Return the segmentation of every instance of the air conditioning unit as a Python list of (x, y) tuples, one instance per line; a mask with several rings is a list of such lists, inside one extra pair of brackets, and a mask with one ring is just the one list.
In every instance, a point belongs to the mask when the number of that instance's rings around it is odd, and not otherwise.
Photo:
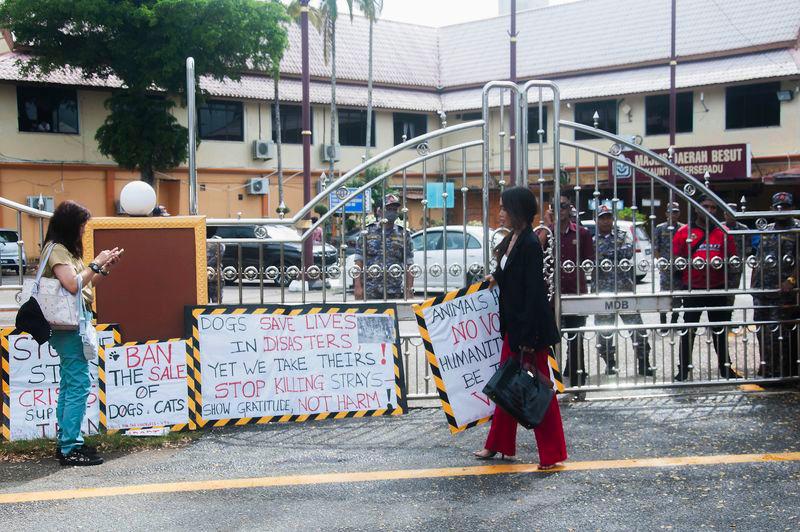
[(340, 160), (341, 156), (341, 145), (337, 143), (335, 146), (331, 145), (323, 144), (322, 147), (322, 160), (325, 162), (330, 162), (331, 160), (335, 162)]
[(248, 180), (247, 185), (247, 193), (251, 195), (265, 195), (269, 194), (269, 179), (265, 177), (261, 177), (257, 178), (252, 178)]
[(48, 212), (54, 212), (54, 197), (50, 196), (37, 195), (35, 196), (26, 196), (26, 205), (32, 208), (42, 210)]
[(253, 141), (253, 160), (269, 160), (275, 158), (276, 148), (274, 141), (261, 139)]

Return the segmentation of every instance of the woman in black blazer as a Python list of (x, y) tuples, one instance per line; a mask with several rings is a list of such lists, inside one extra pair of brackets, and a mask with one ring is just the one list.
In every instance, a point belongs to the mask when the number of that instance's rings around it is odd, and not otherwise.
[[(535, 366), (541, 374), (554, 380), (548, 360), (551, 355), (551, 346), (560, 342), (560, 336), (546, 292), (543, 268), (543, 254), (540, 244), (531, 227), (538, 209), (535, 197), (528, 188), (514, 187), (505, 190), (501, 197), (499, 218), (502, 225), (512, 231), (494, 250), (497, 268), (488, 279), (497, 283), (500, 294), (500, 327), (504, 340), (501, 353), (501, 364), (513, 356), (523, 356), (523, 366)], [(568, 458), (558, 402), (555, 395), (541, 424), (534, 429), (540, 460), (539, 469), (550, 469)], [(500, 407), (496, 407), (485, 448), (474, 453), (478, 459), (490, 459), (500, 453), (503, 458), (512, 459), (516, 453), (516, 439), (517, 421)]]

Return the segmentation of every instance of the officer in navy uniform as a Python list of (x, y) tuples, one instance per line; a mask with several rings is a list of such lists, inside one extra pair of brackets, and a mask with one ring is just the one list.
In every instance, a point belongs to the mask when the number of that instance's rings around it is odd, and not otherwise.
[[(789, 216), (780, 216), (780, 210), (791, 210), (793, 205), (793, 195), (787, 192), (778, 192), (772, 196), (772, 208), (776, 213), (775, 221), (766, 226), (757, 250), (758, 266), (752, 270), (751, 285), (755, 305), (754, 320), (774, 322), (770, 325), (762, 326), (758, 334), (761, 362), (757, 375), (765, 377), (784, 377), (798, 374), (798, 347), (797, 330), (793, 330), (793, 323), (780, 324), (780, 330), (773, 330), (780, 321), (791, 321), (800, 318), (797, 301), (798, 256), (800, 232), (769, 234), (769, 231), (779, 230), (800, 229), (800, 221)], [(760, 293), (761, 290), (774, 291), (770, 293)]]
[[(414, 264), (414, 253), (410, 237), (410, 232), (395, 223), (398, 217), (401, 204), (399, 196), (392, 194), (387, 194), (384, 199), (385, 210), (381, 205), (375, 205), (376, 221), (366, 226), (366, 233), (359, 236), (354, 257), (356, 265), (362, 269), (362, 273), (354, 279), (354, 295), (356, 299), (364, 299), (364, 278), (366, 278), (366, 299), (398, 299), (413, 297), (413, 275), (408, 271), (408, 267)], [(375, 276), (368, 271), (374, 264), (380, 268), (380, 273)]]
[[(606, 205), (602, 205), (598, 208), (597, 219), (597, 229), (594, 239), (598, 263), (595, 269), (595, 289), (600, 293), (632, 292), (635, 284), (635, 267), (633, 243), (628, 239), (624, 230), (614, 226), (613, 211)], [(635, 330), (632, 336), (634, 349), (637, 357), (637, 371), (640, 376), (654, 376), (654, 369), (648, 364), (650, 346), (644, 330)], [(606, 375), (617, 374), (614, 340), (615, 332), (598, 333), (598, 353), (606, 362)], [(616, 325), (616, 313), (595, 315), (595, 325)], [(640, 313), (619, 314), (624, 324), (643, 325)], [(622, 260), (627, 260), (630, 266), (626, 271), (618, 266)], [(606, 266), (610, 263), (611, 267)]]

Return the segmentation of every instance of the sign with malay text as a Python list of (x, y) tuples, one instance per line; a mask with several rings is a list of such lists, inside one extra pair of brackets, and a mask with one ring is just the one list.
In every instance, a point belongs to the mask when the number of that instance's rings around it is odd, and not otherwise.
[(403, 414), (406, 407), (395, 305), (375, 305), (346, 307), (305, 305), (266, 307), (198, 307), (189, 309), (193, 348), (190, 375), (195, 376), (190, 402), (197, 424), (201, 427), (210, 422), (219, 427), (235, 419), (237, 424), (318, 419)]
[[(679, 147), (674, 149), (673, 162), (687, 173), (702, 181), (707, 172), (711, 181), (747, 179), (751, 177), (751, 153), (749, 144), (732, 144), (728, 145), (702, 146), (698, 147)], [(651, 157), (633, 151), (627, 150), (622, 152), (621, 156), (638, 166), (660, 177), (667, 177), (672, 175), (670, 169)], [(618, 162), (614, 162), (610, 166), (612, 175), (618, 180), (630, 179), (633, 173), (632, 167)], [(668, 149), (654, 149), (653, 152), (664, 159), (668, 159)], [(643, 180), (650, 178), (637, 170), (635, 178)]]
[[(1, 426), (0, 432), (6, 440), (22, 440), (40, 438), (54, 438), (58, 428), (56, 413), (61, 381), (61, 368), (59, 355), (50, 343), (40, 345), (27, 333), (11, 328), (1, 331), (2, 355), (0, 374), (2, 385), (2, 412), (0, 416)], [(90, 388), (82, 429), (85, 434), (99, 433), (98, 368), (98, 359), (88, 363)], [(109, 346), (120, 341), (119, 331), (116, 325), (101, 324), (97, 326), (98, 342), (102, 345)]]
[(477, 283), (466, 288), (429, 300), (414, 308), (427, 356), (451, 431), (455, 433), (489, 420), (494, 412), (494, 403), (481, 391), (498, 368), (502, 345), (499, 310), (499, 291), (497, 287), (489, 288), (488, 283)]

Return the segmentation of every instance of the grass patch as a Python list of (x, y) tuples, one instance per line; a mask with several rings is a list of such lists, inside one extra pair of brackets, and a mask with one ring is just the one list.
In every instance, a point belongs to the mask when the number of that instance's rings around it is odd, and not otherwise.
[[(119, 433), (94, 435), (85, 437), (86, 443), (97, 447), (102, 454), (133, 452), (141, 450), (163, 448), (179, 448), (187, 445), (201, 437), (202, 433), (198, 431), (188, 431), (186, 432), (173, 432), (165, 436), (149, 437), (130, 437)], [(56, 441), (49, 439), (35, 439), (22, 441), (0, 442), (0, 462), (19, 462), (32, 461), (53, 457), (56, 449)]]

